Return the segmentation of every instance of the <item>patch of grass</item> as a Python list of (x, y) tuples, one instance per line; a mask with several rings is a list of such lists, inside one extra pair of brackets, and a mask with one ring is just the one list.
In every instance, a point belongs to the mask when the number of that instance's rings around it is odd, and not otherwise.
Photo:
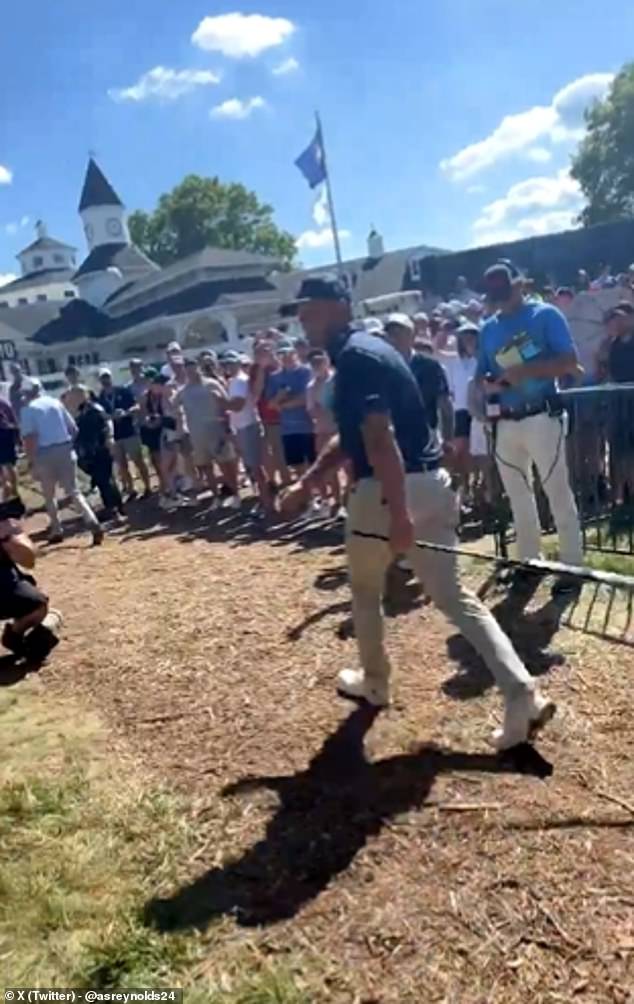
[(225, 991), (221, 990), (213, 994), (208, 1000), (208, 1004), (311, 1004), (314, 999), (308, 996), (308, 990), (298, 987), (294, 978), (290, 973), (268, 971), (253, 979), (239, 983), (236, 987)]
[[(627, 575), (634, 576), (634, 555), (590, 550), (584, 551), (584, 564), (588, 567), (601, 571), (612, 572)], [(544, 555), (547, 560), (559, 560), (559, 549), (556, 541), (550, 541), (544, 544)]]
[[(262, 966), (262, 959), (239, 947), (237, 958), (225, 951), (219, 959), (223, 972), (218, 976), (208, 955), (216, 949), (215, 934), (162, 935), (143, 924), (142, 905), (162, 882), (175, 883), (180, 863), (192, 854), (194, 836), (187, 805), (168, 792), (151, 789), (117, 754), (102, 755), (103, 738), (100, 725), (75, 708), (43, 700), (30, 680), (9, 695), (0, 694), (0, 983), (13, 985), (125, 988), (148, 986), (187, 987), (187, 1004), (205, 1001), (215, 1004), (310, 1004), (293, 974)], [(81, 721), (81, 731), (67, 730), (68, 724)], [(234, 984), (225, 973), (239, 972)]]

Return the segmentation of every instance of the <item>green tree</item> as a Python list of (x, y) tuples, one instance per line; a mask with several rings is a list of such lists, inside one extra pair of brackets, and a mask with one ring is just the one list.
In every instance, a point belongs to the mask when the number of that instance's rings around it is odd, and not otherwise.
[(290, 267), (296, 252), (295, 240), (292, 235), (275, 225), (272, 206), (260, 202), (256, 194), (238, 183), (223, 183), (217, 177), (207, 178), (191, 174), (170, 192), (162, 195), (154, 212), (136, 211), (129, 216), (129, 227), (133, 242), (158, 264), (165, 265), (209, 246), (231, 250), (244, 250), (279, 258), (285, 267)]
[(616, 76), (605, 99), (594, 103), (586, 113), (587, 133), (573, 159), (571, 174), (578, 181), (588, 202), (578, 218), (585, 225), (608, 222), (634, 216), (634, 63), (628, 63)]

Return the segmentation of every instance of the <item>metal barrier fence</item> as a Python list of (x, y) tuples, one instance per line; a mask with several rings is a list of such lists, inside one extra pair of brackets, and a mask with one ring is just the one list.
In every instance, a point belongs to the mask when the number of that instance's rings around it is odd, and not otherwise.
[[(563, 391), (568, 426), (566, 440), (567, 456), (571, 482), (577, 502), (582, 530), (584, 550), (634, 555), (634, 384), (606, 384)], [(498, 553), (504, 556), (508, 553), (508, 544), (515, 538), (510, 507), (497, 477), (492, 521)], [(555, 528), (546, 495), (535, 471), (535, 490), (542, 531), (546, 534), (555, 533)]]
[(583, 533), (584, 549), (634, 555), (634, 384), (607, 384), (565, 391), (563, 395), (569, 415), (568, 460), (571, 478), (579, 510)]

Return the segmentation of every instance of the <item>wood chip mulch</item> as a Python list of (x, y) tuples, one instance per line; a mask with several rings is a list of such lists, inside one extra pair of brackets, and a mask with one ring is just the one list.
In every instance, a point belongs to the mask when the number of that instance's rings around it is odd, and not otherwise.
[(158, 885), (147, 916), (163, 930), (199, 930), (214, 938), (215, 954), (248, 944), (261, 955), (301, 961), (308, 974), (318, 974), (317, 1002), (495, 1004), (584, 1001), (626, 1004), (634, 999), (634, 780), (633, 651), (567, 631), (552, 632), (534, 612), (509, 618), (518, 646), (561, 711), (538, 744), (538, 755), (502, 762), (487, 751), (486, 738), (501, 706), (490, 679), (467, 646), (412, 586), (400, 586), (387, 620), (388, 642), (395, 670), (393, 707), (377, 716), (337, 698), (332, 687), (339, 667), (356, 664), (341, 532), (289, 525), (267, 533), (245, 514), (211, 514), (202, 508), (165, 516), (152, 501), (135, 506), (128, 527), (111, 535), (102, 548), (89, 549), (82, 534), (44, 552), (39, 577), (65, 615), (64, 640), (40, 675), (41, 685), (96, 710), (147, 773), (188, 795), (197, 849), (182, 865), (179, 887)]

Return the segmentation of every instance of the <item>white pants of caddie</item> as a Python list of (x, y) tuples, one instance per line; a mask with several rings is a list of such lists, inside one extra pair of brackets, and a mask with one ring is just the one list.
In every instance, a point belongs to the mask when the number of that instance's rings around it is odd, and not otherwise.
[(521, 560), (538, 558), (540, 553), (541, 534), (533, 484), (532, 466), (536, 466), (552, 512), (559, 538), (561, 562), (577, 566), (584, 564), (579, 518), (573, 493), (570, 486), (566, 452), (566, 416), (556, 417), (543, 413), (517, 421), (501, 420), (497, 423), (496, 458), (499, 473), (510, 502), (517, 535), (518, 551)]
[[(382, 498), (382, 489), (378, 480), (371, 478), (358, 481), (349, 495), (346, 540), (352, 594), (353, 618), (361, 664), (367, 679), (385, 683), (391, 672), (383, 642), (382, 598), (386, 572), (394, 557), (387, 542), (354, 535), (355, 530), (387, 537), (390, 529), (389, 509)], [(513, 647), (511, 642), (487, 608), (460, 583), (456, 555), (413, 547), (407, 557), (419, 580), (437, 606), (473, 646), (483, 659), (505, 697), (514, 698), (534, 689), (534, 682)], [(405, 476), (408, 508), (414, 522), (416, 538), (451, 547), (456, 546), (456, 528), (458, 520), (458, 504), (448, 472), (441, 470)]]

